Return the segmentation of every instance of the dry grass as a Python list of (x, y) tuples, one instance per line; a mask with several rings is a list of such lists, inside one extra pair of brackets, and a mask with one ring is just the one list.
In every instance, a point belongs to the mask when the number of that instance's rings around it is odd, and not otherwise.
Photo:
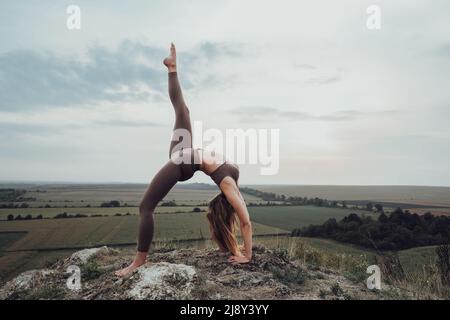
[[(443, 272), (446, 273), (446, 267), (439, 267), (444, 263), (439, 261), (435, 258), (431, 258), (426, 262), (423, 263), (421, 268), (409, 270), (405, 271), (398, 257), (389, 255), (382, 257), (378, 256), (377, 263), (380, 267), (382, 271), (382, 283), (383, 293), (386, 298), (399, 299), (411, 298), (416, 299), (450, 299), (450, 286), (443, 282)], [(321, 268), (330, 269), (338, 272), (350, 280), (356, 283), (364, 283), (369, 275), (365, 272), (368, 266), (374, 264), (370, 255), (346, 253), (315, 247), (313, 242), (308, 242), (301, 238), (280, 238), (265, 242), (266, 246), (281, 250), (285, 250), (289, 258), (296, 260), (308, 268)]]

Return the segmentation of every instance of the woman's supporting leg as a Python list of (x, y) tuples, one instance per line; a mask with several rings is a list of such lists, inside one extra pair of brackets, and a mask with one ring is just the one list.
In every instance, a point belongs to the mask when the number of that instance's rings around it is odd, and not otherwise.
[(168, 161), (159, 171), (152, 180), (144, 195), (139, 208), (140, 216), (137, 252), (133, 262), (127, 267), (116, 272), (116, 276), (125, 276), (129, 274), (134, 270), (145, 263), (148, 251), (153, 238), (154, 228), (154, 211), (157, 205), (166, 195), (179, 180), (181, 177), (181, 166), (175, 164), (171, 161)]
[(137, 250), (140, 252), (148, 252), (153, 237), (154, 225), (154, 218), (153, 216), (154, 210), (158, 204), (181, 178), (181, 166), (175, 165), (172, 161), (168, 161), (164, 167), (158, 172), (152, 180), (142, 199), (139, 210), (140, 212), (140, 220), (138, 242), (138, 246)]

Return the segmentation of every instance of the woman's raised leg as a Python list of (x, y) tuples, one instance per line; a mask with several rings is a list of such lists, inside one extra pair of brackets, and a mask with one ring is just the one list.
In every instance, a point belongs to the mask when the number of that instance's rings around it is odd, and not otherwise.
[[(133, 262), (127, 267), (116, 272), (116, 276), (126, 276), (140, 266), (145, 263), (148, 251), (153, 238), (154, 228), (154, 211), (157, 205), (178, 181), (186, 179), (191, 174), (186, 174), (185, 166), (177, 164), (170, 159), (166, 164), (155, 176), (152, 180), (141, 202), (139, 210), (140, 216), (138, 242), (137, 252)], [(172, 43), (169, 56), (164, 60), (164, 64), (168, 67), (168, 77), (169, 95), (175, 111), (175, 116), (174, 135), (171, 142), (169, 157), (176, 151), (188, 148), (192, 148), (192, 132), (189, 111), (185, 103), (177, 76), (176, 61), (176, 52), (175, 47)]]
[(176, 50), (174, 45), (172, 42), (170, 50), (170, 55), (164, 60), (164, 64), (168, 67), (168, 84), (169, 96), (175, 111), (175, 122), (173, 130), (173, 134), (169, 150), (169, 157), (175, 152), (188, 148), (192, 148), (192, 130), (189, 110), (184, 100), (181, 87), (179, 82), (176, 64)]

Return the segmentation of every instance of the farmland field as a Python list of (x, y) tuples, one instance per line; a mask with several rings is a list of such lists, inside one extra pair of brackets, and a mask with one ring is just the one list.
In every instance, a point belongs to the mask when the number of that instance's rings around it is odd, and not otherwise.
[(355, 213), (367, 215), (371, 215), (377, 217), (377, 213), (372, 213), (365, 211), (360, 211), (352, 209), (308, 206), (258, 206), (256, 207), (249, 207), (249, 211), (252, 219), (257, 222), (275, 227), (290, 230), (301, 227), (307, 226), (311, 224), (321, 224), (331, 218), (336, 218), (338, 220), (351, 213)]
[[(28, 232), (8, 247), (8, 251), (24, 250), (51, 249), (94, 246), (94, 245), (131, 244), (136, 242), (138, 221), (138, 216), (129, 216), (113, 217), (103, 217), (60, 219), (26, 220), (5, 222), (0, 222), (0, 232)], [(182, 213), (171, 215), (155, 215), (155, 234), (154, 239), (159, 241), (166, 240), (179, 240), (205, 238), (209, 237), (209, 230), (205, 214), (199, 213)], [(255, 223), (253, 227), (256, 235), (261, 234), (286, 233), (284, 230)]]
[[(74, 208), (71, 207), (67, 208), (24, 208), (4, 209), (0, 209), (0, 220), (5, 220), (9, 214), (16, 216), (20, 214), (23, 217), (29, 214), (35, 217), (40, 214), (45, 218), (52, 218), (56, 215), (65, 212), (72, 215), (78, 214), (91, 215), (97, 215), (95, 214), (114, 216), (112, 215), (119, 214), (123, 215), (128, 213), (132, 215), (138, 215), (139, 211), (138, 207), (119, 207), (115, 208), (103, 207), (76, 207)], [(160, 207), (156, 209), (155, 213), (158, 214), (188, 212), (192, 212), (195, 207), (191, 206)], [(206, 207), (198, 206), (202, 210), (206, 210)]]
[[(109, 184), (91, 185), (88, 184), (84, 185), (37, 185), (26, 189), (25, 198), (35, 198), (35, 201), (25, 201), (32, 207), (36, 207), (50, 205), (53, 207), (85, 207), (89, 205), (93, 207), (98, 207), (101, 203), (106, 201), (117, 200), (123, 205), (138, 206), (141, 199), (147, 187), (145, 184)], [(162, 201), (175, 201), (180, 205), (188, 205), (195, 206), (206, 203), (219, 193), (219, 189), (212, 185), (204, 187), (196, 187), (196, 185), (186, 185), (180, 184), (174, 187)], [(250, 195), (246, 195), (246, 200), (253, 202), (261, 202), (259, 198)], [(18, 185), (14, 188), (20, 189), (22, 185)], [(2, 186), (0, 184), (0, 188), (8, 187), (6, 185)]]
[[(81, 248), (102, 245), (116, 245), (135, 246), (138, 220), (138, 205), (146, 186), (142, 184), (66, 185), (0, 185), (0, 186), (27, 190), (15, 204), (20, 206), (25, 201), (29, 208), (0, 208), (0, 282), (21, 271), (42, 267)], [(327, 199), (363, 201), (367, 200), (406, 204), (422, 213), (427, 211), (427, 206), (432, 206), (441, 213), (445, 214), (450, 204), (450, 188), (416, 187), (348, 187), (324, 186), (250, 186), (263, 191), (295, 196), (321, 197)], [(211, 236), (204, 212), (196, 213), (192, 212), (196, 206), (205, 211), (207, 202), (219, 192), (215, 186), (201, 185), (178, 185), (166, 197), (163, 201), (174, 201), (177, 206), (160, 206), (156, 208), (155, 223), (155, 246), (174, 240), (207, 239)], [(377, 217), (377, 213), (349, 208), (334, 208), (311, 206), (260, 206), (249, 206), (255, 237), (255, 243), (272, 245), (277, 242), (283, 246), (294, 240), (286, 235), (293, 229), (314, 224), (320, 224), (331, 218), (339, 220), (350, 213), (355, 213)], [(305, 242), (322, 250), (373, 257), (373, 252), (361, 248), (324, 239), (300, 238)], [(406, 269), (415, 270), (434, 257), (434, 247), (422, 247), (399, 252), (400, 258)], [(34, 216), (41, 215), (45, 218), (51, 218), (63, 212), (73, 215), (104, 215), (104, 217), (23, 220), (5, 221), (8, 215)], [(247, 203), (265, 204), (267, 201), (251, 195), (244, 194)], [(99, 206), (104, 202), (118, 200), (121, 206), (112, 208)], [(192, 246), (210, 242), (206, 240), (186, 242), (180, 245)], [(270, 234), (280, 234), (276, 236), (258, 237)], [(0, 204), (7, 204), (11, 202), (5, 201)]]
[(344, 200), (373, 201), (390, 202), (407, 203), (419, 205), (448, 207), (450, 204), (450, 187), (407, 186), (344, 186), (310, 185), (252, 185), (250, 187), (267, 192), (272, 192), (289, 196), (317, 197), (332, 200)]

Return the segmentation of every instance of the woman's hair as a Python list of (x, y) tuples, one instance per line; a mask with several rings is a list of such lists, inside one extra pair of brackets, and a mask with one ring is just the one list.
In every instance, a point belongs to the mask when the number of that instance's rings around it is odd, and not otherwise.
[(221, 250), (228, 251), (234, 255), (238, 255), (240, 251), (238, 245), (235, 234), (236, 224), (236, 215), (235, 211), (222, 192), (210, 201), (207, 216), (209, 222), (213, 240), (218, 244)]

